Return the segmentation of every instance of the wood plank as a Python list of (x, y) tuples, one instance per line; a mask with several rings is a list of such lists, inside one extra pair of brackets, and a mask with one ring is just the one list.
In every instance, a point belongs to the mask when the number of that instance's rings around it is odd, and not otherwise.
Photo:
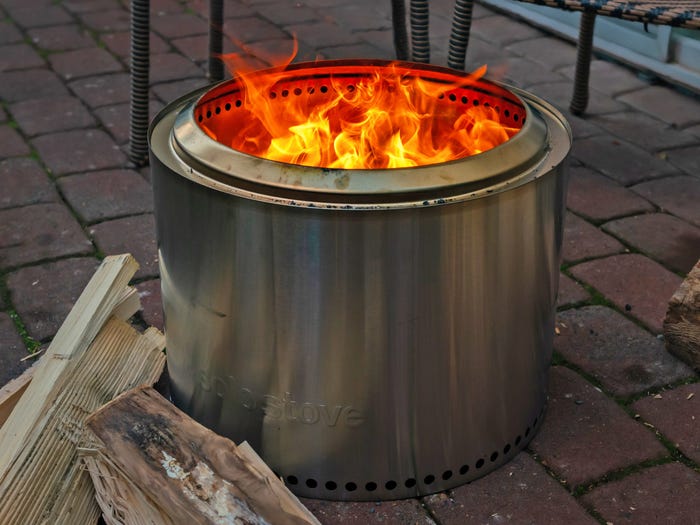
[[(121, 472), (132, 488), (137, 488), (142, 495), (124, 505), (133, 508), (145, 502), (149, 505), (139, 516), (153, 515), (162, 516), (161, 523), (237, 523), (287, 525), (319, 525), (318, 520), (295, 499), (249, 447), (239, 448), (231, 441), (210, 431), (181, 412), (151, 388), (140, 387), (120, 396), (90, 416), (86, 424), (104, 446), (90, 459), (105, 465), (102, 472), (112, 477)], [(113, 499), (124, 499), (123, 483), (122, 490)]]
[(670, 300), (669, 307), (664, 321), (663, 330), (667, 350), (700, 373), (700, 262), (699, 260)]
[(5, 423), (13, 409), (31, 382), (37, 367), (37, 363), (34, 363), (31, 367), (27, 369), (19, 376), (13, 379), (0, 389), (0, 428)]
[(46, 523), (94, 523), (99, 512), (89, 475), (81, 466), (77, 448), (90, 448), (92, 434), (85, 432), (85, 419), (92, 412), (122, 392), (140, 384), (153, 384), (161, 374), (164, 366), (164, 336), (152, 328), (142, 335), (124, 321), (111, 318), (89, 347), (61, 377), (62, 388), (55, 397), (52, 404), (30, 434), (19, 460), (14, 462), (0, 483), (0, 524)]
[(30, 441), (30, 433), (37, 428), (62, 387), (62, 381), (58, 380), (74, 359), (80, 357), (86, 350), (118, 303), (129, 281), (138, 268), (138, 264), (130, 254), (106, 257), (79, 298), (54, 338), (45, 356), (41, 358), (35, 376), (14, 410), (0, 430), (0, 484), (15, 461), (22, 461), (21, 454), (28, 449), (25, 444)]

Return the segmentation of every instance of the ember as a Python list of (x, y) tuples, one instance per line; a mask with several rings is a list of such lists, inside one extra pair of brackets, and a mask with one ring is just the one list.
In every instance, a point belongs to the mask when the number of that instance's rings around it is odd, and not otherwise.
[[(506, 141), (521, 129), (522, 119), (506, 110), (501, 116), (501, 108), (467, 92), (475, 87), (486, 70), (485, 66), (469, 75), (454, 73), (437, 78), (421, 76), (421, 70), (404, 63), (368, 64), (362, 67), (337, 65), (327, 66), (320, 62), (308, 75), (300, 76), (283, 67), (270, 70), (239, 73), (233, 81), (239, 87), (234, 99), (215, 108), (216, 118), (211, 119), (211, 109), (200, 109), (198, 121), (201, 127), (211, 138), (242, 152), (272, 160), (308, 166), (349, 169), (375, 169), (408, 167), (446, 162), (486, 151)], [(229, 62), (237, 63), (235, 58), (227, 57)]]

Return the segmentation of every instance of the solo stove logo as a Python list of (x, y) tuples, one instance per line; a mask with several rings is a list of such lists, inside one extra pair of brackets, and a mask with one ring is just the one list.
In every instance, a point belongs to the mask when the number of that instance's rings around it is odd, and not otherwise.
[(217, 397), (224, 399), (229, 399), (234, 395), (241, 406), (252, 412), (257, 411), (262, 412), (267, 419), (294, 422), (308, 425), (321, 424), (330, 427), (342, 426), (357, 427), (364, 423), (365, 418), (360, 410), (349, 405), (302, 402), (296, 401), (291, 392), (286, 392), (282, 397), (270, 394), (262, 395), (258, 394), (251, 389), (238, 385), (233, 376), (228, 376), (224, 378), (217, 376), (209, 377), (205, 371), (199, 371), (199, 385), (201, 390), (205, 392), (214, 392)]

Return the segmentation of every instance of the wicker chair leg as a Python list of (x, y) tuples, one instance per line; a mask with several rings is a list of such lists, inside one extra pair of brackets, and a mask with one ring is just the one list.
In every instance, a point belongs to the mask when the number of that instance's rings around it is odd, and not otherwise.
[(408, 42), (408, 37), (406, 23), (405, 0), (391, 0), (393, 33), (394, 41), (394, 46), (397, 59), (404, 61), (409, 59)]
[(223, 0), (210, 0), (209, 5), (209, 46), (208, 69), (208, 75), (211, 82), (218, 82), (224, 78), (224, 72), (223, 61), (220, 59), (223, 52)]
[(579, 115), (583, 114), (588, 104), (590, 67), (592, 51), (593, 38), (596, 14), (594, 11), (583, 11), (581, 16), (574, 85), (574, 90), (570, 106), (571, 112), (575, 115)]
[(411, 29), (412, 59), (414, 62), (425, 63), (430, 63), (429, 24), (429, 11), (428, 0), (410, 0), (410, 21)]
[(455, 69), (464, 70), (465, 66), (465, 60), (470, 32), (473, 7), (473, 0), (456, 0), (452, 27), (449, 44), (448, 59), (448, 66)]
[(148, 160), (148, 153), (147, 134), (149, 118), (149, 12), (150, 4), (149, 0), (131, 0), (131, 74), (129, 128), (129, 143), (128, 158), (131, 163), (138, 166), (145, 165)]

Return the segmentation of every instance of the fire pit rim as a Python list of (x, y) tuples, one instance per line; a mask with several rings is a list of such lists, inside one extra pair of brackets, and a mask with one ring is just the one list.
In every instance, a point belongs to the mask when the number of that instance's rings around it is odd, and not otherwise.
[[(514, 98), (522, 107), (525, 113), (524, 123), (519, 132), (503, 144), (482, 153), (446, 162), (406, 168), (374, 169), (334, 169), (299, 165), (265, 159), (236, 150), (209, 137), (196, 122), (195, 110), (202, 102), (207, 103), (217, 99), (211, 95), (226, 85), (235, 86), (235, 78), (202, 89), (179, 111), (173, 127), (172, 140), (177, 151), (207, 168), (237, 179), (282, 189), (307, 192), (345, 194), (374, 194), (423, 192), (485, 181), (489, 179), (498, 180), (511, 173), (521, 173), (523, 169), (537, 164), (546, 154), (547, 130), (541, 115), (533, 110), (520, 91), (499, 82), (482, 79), (476, 80), (476, 91), (491, 90), (491, 95), (500, 97), (506, 95)], [(295, 63), (285, 70), (290, 76), (314, 69), (347, 68), (387, 67), (394, 65), (443, 78), (469, 78), (465, 73), (438, 66), (381, 60), (356, 59)], [(272, 68), (253, 73), (257, 75), (279, 72), (281, 68)]]

